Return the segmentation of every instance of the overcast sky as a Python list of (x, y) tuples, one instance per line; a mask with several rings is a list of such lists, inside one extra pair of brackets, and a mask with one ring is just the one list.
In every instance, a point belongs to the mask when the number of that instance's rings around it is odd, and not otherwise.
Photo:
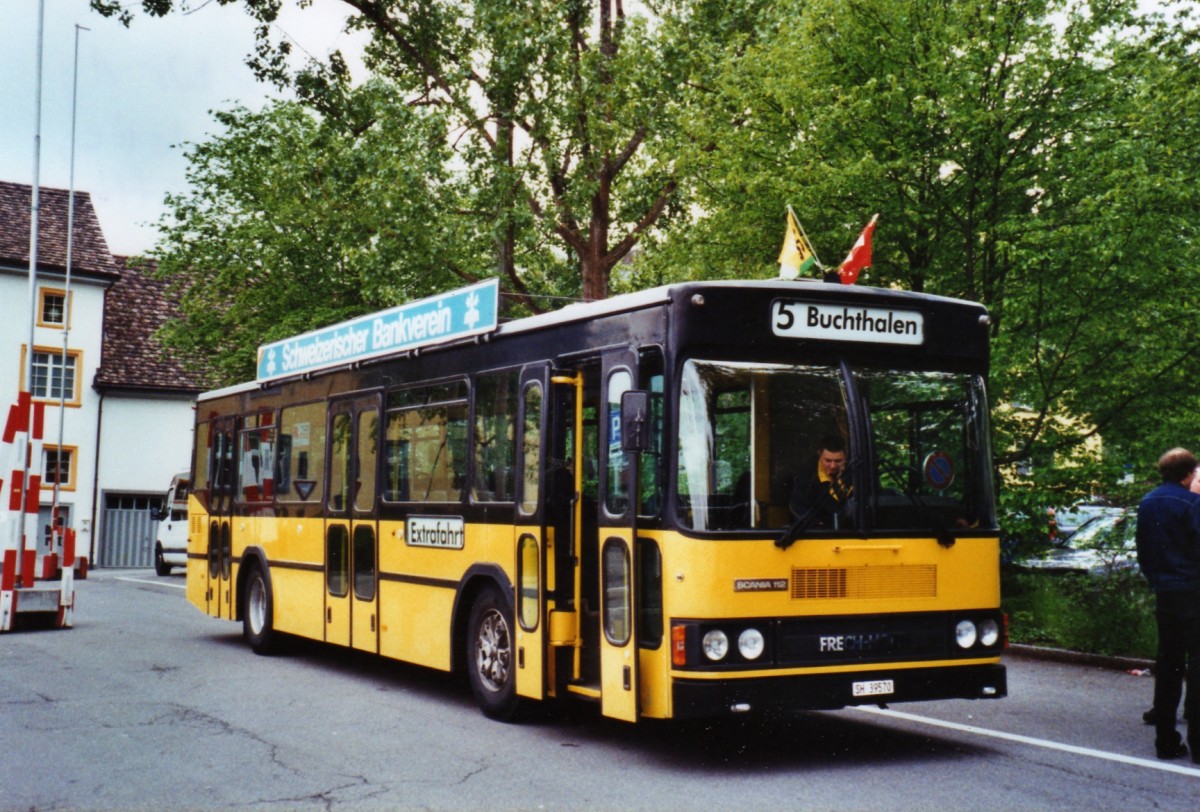
[[(238, 102), (257, 110), (275, 89), (257, 83), (243, 61), (255, 42), (252, 22), (239, 5), (224, 6), (193, 0), (194, 13), (161, 19), (139, 16), (128, 29), (88, 10), (88, 0), (45, 0), (43, 48), (40, 185), (65, 189), (70, 186), (70, 143), (75, 24), (92, 29), (80, 33), (75, 160), (75, 189), (90, 193), (111, 249), (117, 254), (136, 254), (152, 248), (165, 193), (184, 191), (186, 162), (180, 144), (202, 142), (219, 130), (209, 111), (227, 108)], [(0, 180), (32, 184), (34, 171), (37, 18), (38, 0), (0, 0)], [(286, 11), (279, 26), (304, 49), (320, 57), (337, 48), (355, 52), (355, 42), (342, 32), (346, 6), (336, 0), (316, 0), (312, 9)]]

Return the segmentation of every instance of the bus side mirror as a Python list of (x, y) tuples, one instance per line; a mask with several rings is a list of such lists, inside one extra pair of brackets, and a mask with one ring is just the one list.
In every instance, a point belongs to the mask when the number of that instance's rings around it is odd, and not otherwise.
[(649, 392), (640, 390), (628, 390), (621, 395), (621, 449), (627, 453), (637, 453), (649, 449), (650, 433), (650, 421)]

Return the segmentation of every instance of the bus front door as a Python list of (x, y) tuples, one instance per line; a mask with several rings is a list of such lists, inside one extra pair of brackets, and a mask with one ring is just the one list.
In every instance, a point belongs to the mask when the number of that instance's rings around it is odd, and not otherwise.
[(553, 668), (547, 668), (547, 625), (550, 613), (542, 611), (548, 596), (556, 591), (556, 581), (553, 563), (557, 555), (555, 545), (558, 540), (547, 505), (547, 461), (552, 455), (546, 452), (547, 419), (545, 402), (549, 368), (543, 363), (523, 368), (520, 378), (520, 401), (517, 421), (516, 444), (518, 510), (515, 531), (516, 586), (514, 619), (517, 650), (516, 690), (518, 695), (538, 699), (544, 698), (548, 672), (553, 676)]
[(377, 491), (377, 441), (379, 429), (380, 401), (377, 394), (331, 401), (327, 436), (329, 481), (326, 496), (325, 560), (325, 641), (378, 653), (378, 604), (376, 495)]
[(634, 558), (636, 459), (622, 450), (621, 423), (621, 400), (624, 393), (632, 389), (637, 378), (637, 356), (630, 350), (606, 353), (602, 363), (603, 381), (599, 427), (600, 484), (597, 516), (600, 614), (600, 673), (602, 714), (631, 722), (638, 718), (638, 660), (634, 597), (636, 593)]
[(584, 374), (576, 369), (557, 369), (550, 378), (547, 428), (544, 513), (547, 538), (553, 540), (546, 554), (548, 610), (548, 681), (556, 697), (563, 691), (589, 695), (592, 690), (586, 686), (581, 674), (582, 632), (581, 617), (583, 512), (584, 424)]

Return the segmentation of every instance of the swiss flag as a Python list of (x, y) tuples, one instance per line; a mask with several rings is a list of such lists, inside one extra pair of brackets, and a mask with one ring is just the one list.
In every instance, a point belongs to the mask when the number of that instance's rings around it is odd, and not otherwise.
[(865, 227), (848, 254), (846, 258), (839, 267), (838, 272), (842, 284), (851, 285), (856, 283), (859, 272), (863, 269), (872, 265), (872, 237), (878, 216), (876, 213)]

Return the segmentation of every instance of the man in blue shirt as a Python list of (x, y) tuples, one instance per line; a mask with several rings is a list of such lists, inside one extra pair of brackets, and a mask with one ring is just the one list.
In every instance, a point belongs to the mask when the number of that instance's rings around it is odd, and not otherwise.
[[(1161, 759), (1180, 758), (1189, 752), (1176, 729), (1176, 715), (1185, 677), (1189, 697), (1200, 696), (1200, 625), (1200, 494), (1192, 493), (1190, 487), (1196, 474), (1197, 458), (1188, 449), (1176, 448), (1163, 453), (1157, 464), (1163, 483), (1146, 495), (1139, 504), (1136, 540), (1139, 565), (1155, 594), (1158, 643), (1154, 697), (1157, 756)], [(1193, 762), (1200, 763), (1200, 715), (1184, 705)]]

